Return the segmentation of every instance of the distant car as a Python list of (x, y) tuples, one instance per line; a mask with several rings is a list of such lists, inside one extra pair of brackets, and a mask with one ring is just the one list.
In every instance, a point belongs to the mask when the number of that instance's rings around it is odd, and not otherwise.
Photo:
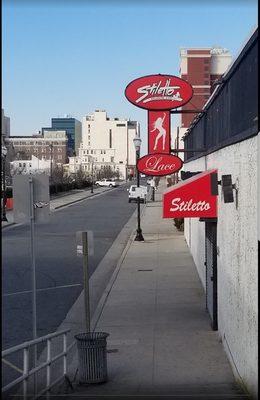
[(105, 179), (101, 179), (103, 180), (97, 181), (95, 183), (96, 186), (107, 187), (115, 187), (119, 185), (113, 180)]
[(130, 203), (133, 201), (137, 202), (137, 198), (139, 197), (140, 198), (140, 202), (144, 203), (146, 202), (147, 194), (147, 187), (145, 186), (141, 186), (137, 187), (136, 185), (131, 185), (129, 189), (127, 189), (129, 193), (128, 202)]

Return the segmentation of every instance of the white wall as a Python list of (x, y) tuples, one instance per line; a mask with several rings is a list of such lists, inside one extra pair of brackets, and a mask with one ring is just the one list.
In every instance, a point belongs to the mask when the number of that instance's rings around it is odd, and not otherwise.
[(22, 173), (23, 174), (31, 174), (42, 173), (44, 172), (48, 174), (50, 173), (50, 160), (39, 159), (36, 157), (32, 155), (32, 156), (31, 160), (15, 160), (11, 162), (10, 161), (11, 170), (12, 174)]
[[(184, 164), (184, 170), (195, 171), (218, 168), (218, 179), (221, 180), (221, 175), (232, 174), (232, 182), (238, 185), (238, 209), (234, 203), (224, 203), (220, 189), (218, 199), (218, 212), (217, 243), (219, 251), (217, 260), (218, 264), (218, 321), (219, 333), (236, 377), (241, 378), (249, 390), (256, 395), (257, 391), (257, 368), (258, 364), (257, 355), (258, 351), (257, 300), (258, 296), (257, 285), (258, 277), (257, 258), (257, 136), (222, 149), (205, 157)], [(205, 287), (204, 246), (205, 241), (204, 224), (197, 219), (185, 219), (185, 236), (195, 262), (204, 287)]]
[(257, 215), (258, 235), (258, 239), (260, 242), (260, 133), (258, 133), (257, 140), (258, 138), (257, 145), (258, 150), (257, 153), (257, 163), (258, 161), (257, 168), (257, 183), (258, 181), (257, 190), (258, 195), (257, 200)]

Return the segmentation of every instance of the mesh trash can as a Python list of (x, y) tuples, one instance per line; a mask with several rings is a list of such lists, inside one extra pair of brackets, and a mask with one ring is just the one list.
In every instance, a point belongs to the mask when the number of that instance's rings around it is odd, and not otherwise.
[(87, 333), (81, 333), (75, 336), (77, 342), (78, 356), (78, 361), (79, 383), (83, 384), (86, 383), (99, 383), (107, 381), (107, 348), (106, 350), (107, 343), (106, 339), (110, 334), (103, 332), (89, 332)]

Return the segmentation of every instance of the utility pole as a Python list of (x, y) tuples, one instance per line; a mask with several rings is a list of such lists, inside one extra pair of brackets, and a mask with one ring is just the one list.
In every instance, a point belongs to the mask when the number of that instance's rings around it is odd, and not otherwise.
[(52, 171), (53, 155), (53, 145), (52, 143), (49, 145), (50, 149), (50, 182), (52, 185)]

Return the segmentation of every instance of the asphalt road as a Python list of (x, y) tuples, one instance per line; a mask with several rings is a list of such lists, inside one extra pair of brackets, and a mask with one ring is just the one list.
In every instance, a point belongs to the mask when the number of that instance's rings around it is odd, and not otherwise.
[[(82, 259), (76, 256), (76, 231), (92, 230), (94, 235), (94, 256), (90, 257), (90, 276), (112, 244), (115, 239), (136, 208), (136, 204), (129, 204), (126, 186), (124, 185), (97, 196), (61, 209), (51, 214), (51, 221), (45, 225), (37, 225), (36, 230), (36, 267), (37, 289), (37, 330), (39, 336), (55, 331), (62, 321), (82, 290)], [(30, 235), (29, 226), (21, 225), (3, 230), (2, 241), (2, 295), (3, 299), (2, 304), (3, 315), (2, 320), (2, 349), (8, 348), (32, 338), (31, 270), (30, 253)]]

